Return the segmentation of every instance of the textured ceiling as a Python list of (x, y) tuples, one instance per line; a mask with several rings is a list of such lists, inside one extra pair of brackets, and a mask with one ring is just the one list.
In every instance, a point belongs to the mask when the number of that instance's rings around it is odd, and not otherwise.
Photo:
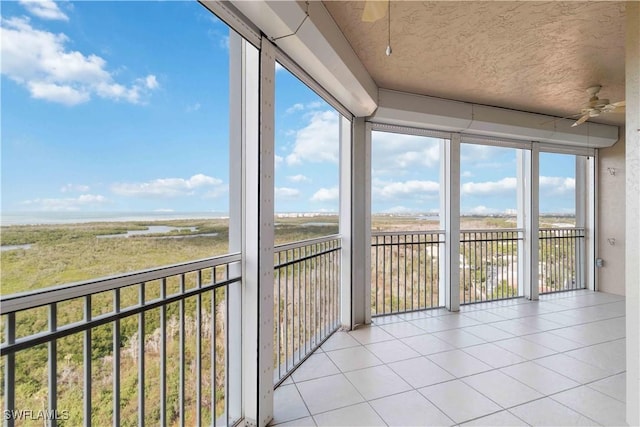
[[(599, 96), (615, 102), (624, 98), (625, 7), (623, 2), (501, 2), (461, 1), (425, 2), (393, 0), (391, 4), (391, 44), (394, 52), (388, 58), (385, 54), (387, 43), (387, 16), (373, 23), (361, 22), (364, 1), (323, 1), (326, 7), (366, 68), (379, 87), (431, 96), (559, 116), (575, 115), (589, 98), (584, 89), (597, 83), (603, 86)], [(610, 113), (591, 120), (596, 122), (620, 125), (624, 123), (624, 114)]]

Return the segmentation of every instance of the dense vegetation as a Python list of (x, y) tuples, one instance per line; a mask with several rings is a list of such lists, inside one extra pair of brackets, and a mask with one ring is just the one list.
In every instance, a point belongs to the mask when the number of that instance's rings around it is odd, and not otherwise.
[[(123, 234), (130, 230), (145, 230), (150, 222), (131, 222), (19, 226), (2, 227), (1, 241), (3, 245), (32, 245), (28, 248), (1, 252), (1, 294), (5, 295), (90, 279), (220, 255), (228, 252), (228, 222), (224, 219), (159, 221), (154, 224), (179, 228), (168, 233), (121, 238), (97, 238), (101, 235)], [(170, 425), (176, 423), (180, 404), (178, 371), (175, 367), (181, 352), (178, 329), (179, 310), (184, 310), (185, 345), (184, 349), (185, 377), (184, 402), (188, 425), (195, 423), (196, 404), (201, 406), (203, 423), (211, 423), (211, 399), (215, 400), (216, 418), (225, 410), (224, 384), (225, 380), (224, 339), (210, 340), (214, 330), (217, 337), (225, 337), (225, 292), (220, 288), (186, 300), (183, 308), (176, 302), (166, 307), (167, 331), (166, 338), (167, 360), (171, 362), (167, 378), (166, 416)], [(146, 312), (144, 319), (132, 315), (120, 321), (120, 411), (123, 425), (137, 425), (139, 323), (145, 322), (145, 420), (156, 425), (160, 417), (160, 308)], [(57, 367), (58, 409), (71, 412), (67, 425), (76, 425), (82, 416), (84, 374), (82, 349), (84, 334), (76, 334), (57, 340)], [(112, 424), (113, 344), (113, 324), (93, 328), (91, 335), (92, 419), (94, 425)], [(47, 366), (48, 355), (46, 344), (18, 353), (16, 359), (16, 392), (18, 409), (48, 409)], [(276, 222), (276, 244), (338, 233), (337, 216), (278, 218)], [(434, 230), (439, 228), (437, 221), (398, 216), (374, 216), (373, 230)], [(17, 335), (22, 336), (47, 330), (47, 311), (42, 307), (17, 316)], [(464, 217), (462, 229), (508, 228), (516, 225), (512, 218)], [(78, 299), (59, 304), (57, 310), (58, 326), (82, 320), (83, 299)], [(92, 317), (113, 311), (113, 294), (106, 293), (91, 297)], [(121, 307), (135, 306), (139, 299), (137, 286), (121, 291)], [(198, 401), (196, 384), (198, 329), (202, 352), (199, 361), (202, 370), (201, 395)], [(147, 283), (144, 300), (152, 300), (160, 295), (160, 283)], [(571, 218), (546, 218), (544, 226), (566, 222), (570, 225)], [(174, 278), (167, 281), (167, 291), (170, 295), (180, 287)], [(194, 286), (196, 277), (187, 275), (186, 288)], [(381, 300), (400, 297), (382, 293)], [(212, 358), (217, 362), (215, 372), (211, 372)], [(196, 307), (199, 303), (202, 315), (198, 320)], [(205, 283), (213, 272), (205, 272)], [(0, 382), (4, 397), (4, 378)], [(0, 365), (0, 375), (4, 376), (4, 368)], [(433, 273), (425, 267), (424, 274)], [(197, 227), (194, 232), (186, 227)]]

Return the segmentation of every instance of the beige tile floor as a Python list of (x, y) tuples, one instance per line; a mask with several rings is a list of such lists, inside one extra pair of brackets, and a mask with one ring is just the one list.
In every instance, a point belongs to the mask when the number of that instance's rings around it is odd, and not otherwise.
[(536, 303), (521, 299), (463, 306), (458, 314), (441, 309), (374, 318), (373, 325), (350, 332), (336, 332), (275, 391), (273, 424), (301, 426), (398, 426), (503, 425), (524, 426), (625, 425), (625, 317), (624, 298), (610, 294), (577, 291), (543, 296)]

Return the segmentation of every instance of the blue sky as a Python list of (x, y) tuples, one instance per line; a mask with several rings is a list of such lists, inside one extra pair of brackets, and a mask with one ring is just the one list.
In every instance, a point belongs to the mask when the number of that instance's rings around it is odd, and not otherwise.
[[(228, 98), (228, 28), (197, 2), (54, 2), (49, 0), (2, 2), (2, 185), (2, 211), (124, 211), (226, 212), (228, 208)], [(287, 71), (278, 66), (276, 77), (276, 210), (280, 212), (338, 211), (338, 113)], [(438, 209), (439, 141), (426, 138), (377, 133), (373, 137), (372, 181), (373, 212), (426, 212)], [(485, 213), (503, 212), (515, 208), (515, 151), (473, 146), (463, 151), (462, 211)], [(551, 160), (541, 162), (541, 190), (547, 191), (542, 210), (557, 212), (573, 210), (572, 193), (573, 159), (555, 155)]]

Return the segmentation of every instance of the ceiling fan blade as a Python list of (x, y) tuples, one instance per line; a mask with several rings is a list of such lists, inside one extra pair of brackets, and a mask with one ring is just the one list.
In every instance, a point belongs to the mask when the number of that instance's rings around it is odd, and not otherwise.
[(580, 115), (581, 117), (582, 113), (579, 113), (568, 116), (562, 117), (556, 117), (550, 120), (540, 123), (540, 125), (543, 125), (561, 120), (579, 117)]
[(590, 116), (589, 114), (585, 114), (573, 124), (570, 126), (575, 127), (583, 123), (588, 120)]
[(385, 16), (388, 8), (388, 0), (367, 0), (365, 3), (364, 10), (362, 16), (362, 22), (375, 22)]
[(626, 101), (621, 101), (616, 103), (608, 104), (603, 110), (603, 112), (607, 113), (614, 112), (616, 113), (625, 112)]

